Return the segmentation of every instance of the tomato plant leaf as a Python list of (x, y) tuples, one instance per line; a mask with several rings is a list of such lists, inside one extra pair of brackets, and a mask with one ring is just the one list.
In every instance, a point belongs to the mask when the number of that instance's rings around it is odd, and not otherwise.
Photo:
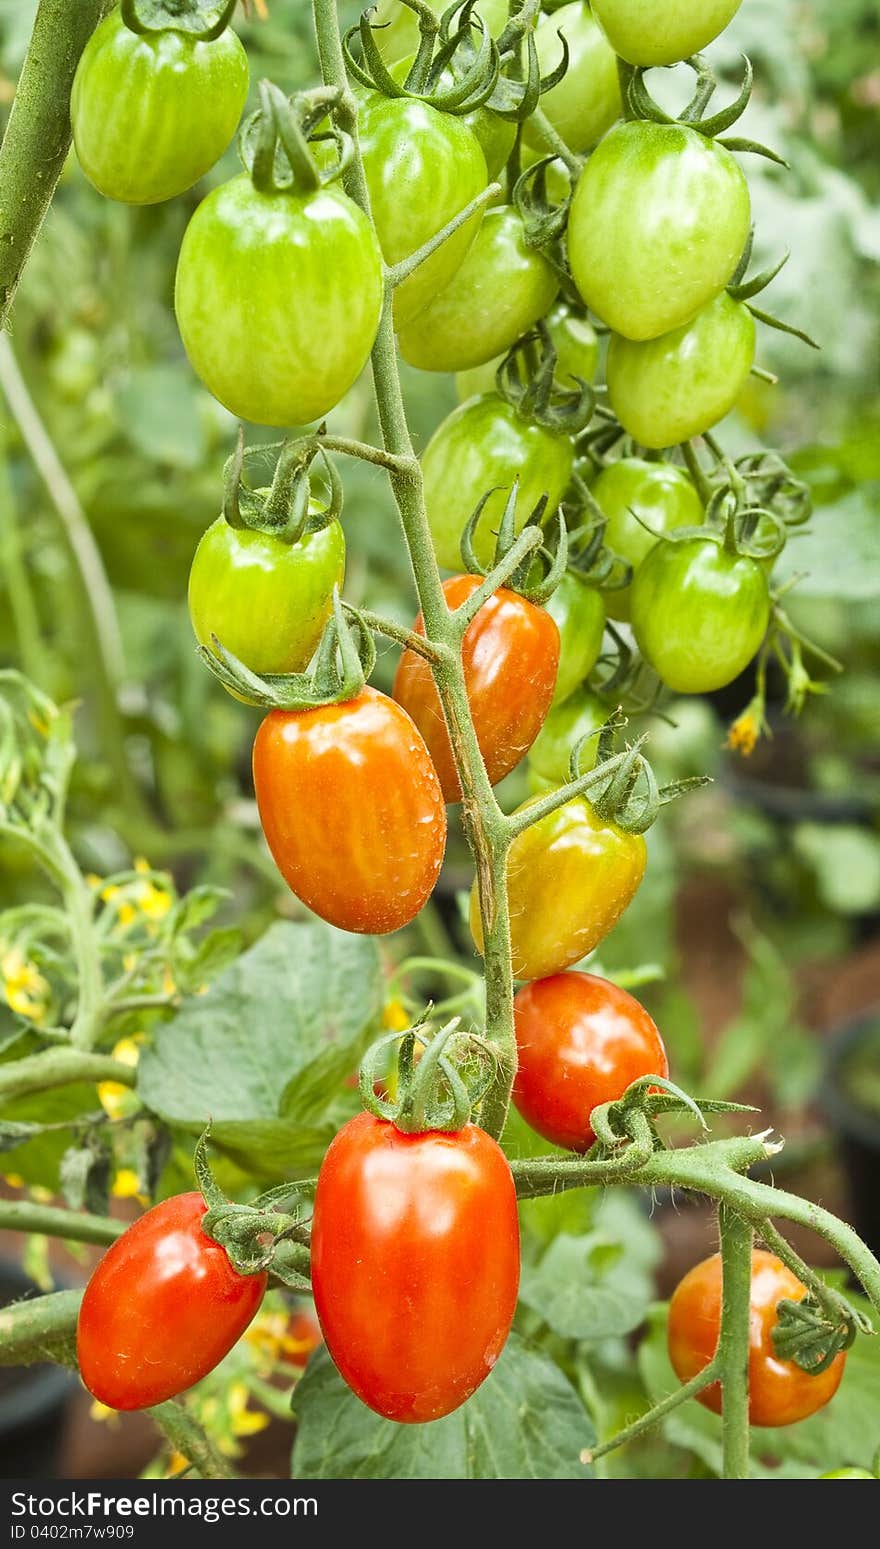
[(659, 1255), (658, 1236), (633, 1200), (622, 1194), (608, 1195), (597, 1213), (593, 1230), (580, 1235), (559, 1234), (536, 1265), (524, 1268), (520, 1296), (556, 1334), (568, 1339), (595, 1340), (625, 1335), (644, 1321), (653, 1296), (653, 1268)]
[(474, 1395), (456, 1412), (426, 1425), (399, 1425), (375, 1415), (349, 1390), (323, 1347), (314, 1354), (294, 1396), (298, 1427), (293, 1459), (294, 1478), (405, 1478), (586, 1479), (593, 1471), (580, 1462), (580, 1453), (596, 1441), (592, 1425), (573, 1386), (550, 1358), (512, 1332), (494, 1370)]
[(355, 1067), (368, 1030), (381, 1006), (381, 981), (377, 945), (369, 938), (351, 936), (317, 921), (304, 924), (279, 922), (214, 980), (207, 991), (186, 1001), (177, 1014), (158, 1029), (154, 1045), (143, 1054), (138, 1073), (138, 1092), (147, 1107), (167, 1122), (194, 1134), (213, 1118), (212, 1141), (261, 1174), (315, 1166), (333, 1131), (327, 1113), (339, 1084)]

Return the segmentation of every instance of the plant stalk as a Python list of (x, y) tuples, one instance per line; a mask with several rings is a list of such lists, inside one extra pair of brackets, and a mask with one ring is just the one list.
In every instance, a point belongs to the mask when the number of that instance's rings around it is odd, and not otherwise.
[(723, 1474), (725, 1478), (743, 1479), (749, 1477), (749, 1372), (752, 1227), (732, 1206), (721, 1204), (718, 1213), (723, 1279), (722, 1308), (718, 1355), (722, 1385), (722, 1428)]

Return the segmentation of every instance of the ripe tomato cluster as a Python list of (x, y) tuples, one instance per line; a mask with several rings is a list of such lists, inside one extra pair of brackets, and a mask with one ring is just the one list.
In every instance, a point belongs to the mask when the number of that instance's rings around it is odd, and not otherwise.
[[(708, 514), (691, 449), (654, 457), (710, 430), (732, 407), (755, 360), (755, 319), (731, 286), (750, 238), (751, 200), (740, 165), (706, 122), (661, 120), (638, 111), (640, 71), (693, 58), (728, 22), (739, 2), (576, 0), (540, 18), (534, 36), (540, 115), (518, 72), (467, 101), (443, 19), (439, 68), (429, 77), (410, 13), (398, 11), (372, 51), (385, 61), (370, 86), (351, 55), (364, 201), (342, 186), (353, 147), (327, 95), (289, 102), (267, 83), (240, 139), (247, 171), (213, 189), (193, 213), (180, 250), (174, 301), (183, 343), (198, 377), (234, 415), (262, 426), (304, 427), (332, 411), (360, 376), (390, 309), (402, 357), (421, 371), (458, 373), (463, 400), (436, 430), (421, 455), (421, 486), (448, 616), (469, 607), (486, 571), (530, 516), (565, 514), (574, 561), (548, 597), (517, 572), (485, 587), (460, 643), (463, 686), (486, 776), (496, 785), (529, 753), (534, 803), (568, 781), (573, 749), (582, 773), (595, 765), (608, 708), (591, 682), (611, 621), (629, 632), (660, 681), (677, 694), (714, 690), (736, 678), (760, 648), (772, 616), (767, 567)], [(189, 606), (197, 640), (228, 667), (232, 692), (268, 705), (281, 682), (297, 680), (292, 702), (269, 709), (253, 742), (253, 782), (264, 834), (282, 877), (306, 907), (343, 930), (385, 935), (410, 923), (429, 899), (444, 860), (448, 804), (462, 800), (461, 733), (418, 614), (388, 697), (361, 680), (348, 692), (324, 692), (341, 636), (345, 543), (336, 508), (303, 498), (282, 454), (271, 490), (239, 491), (201, 540), (190, 571)], [(311, 1258), (316, 1307), (329, 1350), (350, 1387), (380, 1414), (403, 1423), (433, 1420), (460, 1406), (493, 1369), (515, 1316), (520, 1255), (515, 1183), (501, 1147), (477, 1124), (410, 1132), (370, 1111), (346, 1123), (325, 1155), (315, 1197)], [(577, 1153), (594, 1146), (593, 1114), (639, 1082), (668, 1078), (665, 1046), (649, 1014), (623, 989), (574, 967), (603, 940), (632, 900), (646, 870), (644, 826), (625, 817), (635, 777), (624, 764), (617, 807), (581, 793), (521, 816), (506, 860), (518, 1065), (512, 1100), (540, 1136)], [(117, 1409), (156, 1404), (190, 1386), (220, 1361), (261, 1305), (266, 1273), (241, 1274), (202, 1226), (206, 1201), (191, 1193), (153, 1208), (110, 1249), (87, 1286), (79, 1322), (79, 1366), (92, 1393)], [(138, 204), (169, 198), (191, 186), (224, 151), (243, 108), (249, 78), (244, 50), (229, 27), (135, 29), (116, 11), (99, 26), (78, 68), (70, 110), (80, 165), (103, 194)], [(840, 1379), (842, 1355), (819, 1381), (771, 1354), (776, 1302), (806, 1290), (770, 1255), (754, 1255), (751, 1378), (753, 1423), (787, 1423), (825, 1403)], [(720, 1268), (714, 1259), (692, 1271), (672, 1299), (669, 1353), (684, 1381), (712, 1360), (721, 1316)], [(609, 405), (597, 437), (588, 428), (600, 346), (591, 316), (610, 334), (604, 360)], [(483, 0), (487, 37), (506, 34), (507, 6)], [(509, 197), (485, 211), (489, 180), (505, 167)], [(478, 951), (487, 926), (475, 883), (469, 922)]]

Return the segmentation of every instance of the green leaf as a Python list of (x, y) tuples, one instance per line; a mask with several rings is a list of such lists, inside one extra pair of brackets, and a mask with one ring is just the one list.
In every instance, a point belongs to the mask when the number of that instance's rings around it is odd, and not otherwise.
[(194, 944), (187, 938), (178, 941), (174, 954), (174, 976), (179, 986), (192, 993), (200, 989), (234, 961), (241, 951), (242, 941), (241, 932), (235, 927), (222, 927), (210, 932), (204, 939)]
[(204, 455), (205, 439), (196, 393), (187, 377), (175, 366), (151, 365), (132, 369), (116, 400), (122, 427), (132, 444), (152, 461), (188, 469), (197, 467)]
[(794, 841), (795, 850), (814, 872), (821, 903), (838, 914), (865, 914), (875, 911), (880, 903), (880, 839), (867, 829), (852, 825), (823, 825), (815, 823), (801, 823), (795, 830)]
[(196, 1134), (213, 1118), (212, 1140), (246, 1166), (267, 1174), (314, 1168), (334, 1131), (327, 1114), (340, 1082), (356, 1065), (368, 1031), (382, 1004), (382, 987), (378, 950), (372, 938), (349, 935), (317, 921), (304, 924), (279, 922), (214, 980), (207, 993), (190, 998), (172, 1019), (159, 1026), (153, 1046), (145, 1052), (138, 1067), (138, 1092), (146, 1106), (167, 1122)]
[[(813, 1477), (842, 1464), (869, 1467), (880, 1432), (880, 1338), (859, 1336), (848, 1354), (844, 1376), (837, 1394), (825, 1408), (800, 1423), (784, 1428), (752, 1428), (753, 1477)], [(722, 1472), (721, 1419), (695, 1401), (689, 1401), (669, 1416), (663, 1426), (670, 1441), (695, 1453), (716, 1475)], [(654, 1403), (678, 1386), (666, 1349), (667, 1307), (652, 1308), (650, 1330), (639, 1351), (639, 1366)], [(852, 1297), (853, 1302), (878, 1328), (878, 1320), (865, 1299)]]
[(223, 902), (230, 897), (228, 889), (207, 885), (199, 885), (192, 889), (176, 903), (172, 914), (171, 931), (175, 936), (195, 929), (205, 923), (212, 917)]
[(792, 538), (778, 559), (774, 572), (774, 583), (781, 583), (795, 576), (801, 577), (792, 596), (853, 600), (871, 600), (880, 596), (880, 568), (876, 563), (877, 541), (877, 514), (880, 485), (870, 484), (829, 504), (818, 505), (808, 530)]
[(573, 1386), (550, 1358), (512, 1332), (494, 1370), (474, 1395), (453, 1414), (425, 1425), (400, 1425), (375, 1415), (347, 1387), (324, 1348), (314, 1354), (293, 1398), (298, 1422), (292, 1472), (297, 1478), (492, 1479), (586, 1479), (593, 1471), (580, 1462), (580, 1452), (596, 1442), (592, 1425)]
[(31, 1123), (0, 1119), (0, 1154), (4, 1153), (21, 1144), (25, 1141), (42, 1132), (43, 1126), (37, 1123)]
[(621, 1194), (608, 1195), (597, 1212), (594, 1230), (581, 1235), (560, 1234), (550, 1245), (537, 1265), (524, 1269), (521, 1300), (537, 1312), (552, 1330), (564, 1338), (588, 1341), (626, 1335), (644, 1320), (653, 1296), (653, 1268), (659, 1256), (658, 1236), (633, 1199)]

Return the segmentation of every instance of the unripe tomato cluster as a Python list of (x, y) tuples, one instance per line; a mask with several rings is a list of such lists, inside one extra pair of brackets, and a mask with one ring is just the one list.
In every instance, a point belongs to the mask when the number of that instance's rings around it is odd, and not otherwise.
[[(675, 693), (708, 691), (732, 680), (759, 650), (771, 615), (766, 569), (704, 527), (704, 505), (681, 461), (646, 457), (709, 430), (733, 405), (754, 361), (754, 318), (727, 290), (750, 233), (749, 189), (732, 153), (693, 125), (624, 120), (618, 65), (670, 64), (695, 54), (727, 24), (739, 2), (574, 1), (540, 19), (534, 42), (543, 74), (555, 70), (565, 38), (570, 68), (540, 100), (545, 121), (571, 154), (565, 289), (560, 252), (542, 248), (519, 200), (475, 211), (394, 287), (393, 317), (402, 356), (417, 369), (458, 374), (464, 400), (437, 428), (420, 458), (425, 509), (450, 613), (469, 602), (481, 578), (460, 573), (462, 532), (483, 500), (472, 551), (485, 568), (513, 485), (519, 527), (542, 500), (551, 521), (578, 489), (578, 448), (565, 420), (508, 391), (497, 365), (535, 329), (552, 351), (553, 392), (570, 401), (593, 380), (600, 351), (589, 313), (611, 333), (606, 364), (608, 403), (631, 441), (590, 471), (590, 498), (627, 584), (568, 570), (544, 607), (509, 585), (492, 588), (462, 637), (463, 684), (488, 781), (497, 784), (530, 752), (534, 799), (567, 782), (572, 747), (589, 770), (607, 709), (588, 681), (602, 651), (607, 617), (629, 627), (646, 661)], [(547, 127), (527, 118), (521, 135), (487, 105), (456, 115), (417, 95), (390, 96), (358, 86), (358, 138), (371, 218), (333, 176), (334, 146), (323, 136), (304, 175), (299, 148), (280, 177), (276, 145), (251, 128), (252, 170), (216, 187), (196, 209), (181, 245), (174, 300), (184, 348), (203, 383), (236, 416), (263, 426), (299, 427), (324, 418), (360, 377), (381, 328), (388, 270), (405, 263), (480, 196), (514, 150), (524, 167), (544, 154)], [(514, 1182), (502, 1149), (479, 1127), (411, 1134), (365, 1112), (341, 1129), (322, 1164), (313, 1213), (312, 1272), (317, 1310), (329, 1349), (348, 1384), (376, 1411), (399, 1422), (431, 1421), (461, 1405), (490, 1372), (510, 1330), (518, 1291), (519, 1243)], [(460, 733), (417, 641), (426, 634), (419, 614), (389, 697), (366, 685), (340, 701), (269, 711), (255, 736), (252, 775), (264, 834), (282, 877), (306, 907), (342, 930), (384, 935), (409, 924), (429, 899), (444, 860), (448, 804), (462, 800)], [(539, 1135), (578, 1153), (594, 1144), (591, 1116), (641, 1078), (668, 1077), (665, 1046), (649, 1014), (622, 989), (573, 967), (606, 937), (634, 896), (646, 867), (646, 840), (578, 794), (519, 830), (508, 855), (508, 876), (518, 1069), (512, 1099)], [(150, 1210), (106, 1255), (87, 1288), (77, 1337), (82, 1376), (95, 1395), (118, 1409), (158, 1403), (194, 1383), (221, 1359), (261, 1304), (266, 1275), (240, 1275), (201, 1226), (205, 1201), (194, 1193)], [(198, 39), (171, 28), (136, 35), (115, 12), (96, 31), (78, 70), (70, 109), (80, 165), (102, 193), (138, 204), (169, 198), (190, 186), (218, 159), (232, 135), (247, 95), (247, 59), (232, 31)], [(200, 541), (188, 597), (196, 637), (262, 677), (304, 673), (319, 644), (345, 571), (342, 527), (315, 506), (292, 538), (273, 522), (217, 520)], [(818, 1382), (768, 1354), (776, 1300), (805, 1291), (770, 1255), (755, 1255), (751, 1414), (755, 1424), (784, 1423), (825, 1403), (839, 1380), (843, 1357)], [(685, 1381), (712, 1358), (720, 1315), (720, 1275), (713, 1261), (687, 1276), (672, 1302), (669, 1351)], [(411, 14), (384, 6), (380, 45), (396, 81), (406, 80), (417, 45)], [(481, 0), (491, 34), (505, 30), (507, 6)], [(484, 923), (475, 885), (469, 918), (476, 948), (483, 950)]]

